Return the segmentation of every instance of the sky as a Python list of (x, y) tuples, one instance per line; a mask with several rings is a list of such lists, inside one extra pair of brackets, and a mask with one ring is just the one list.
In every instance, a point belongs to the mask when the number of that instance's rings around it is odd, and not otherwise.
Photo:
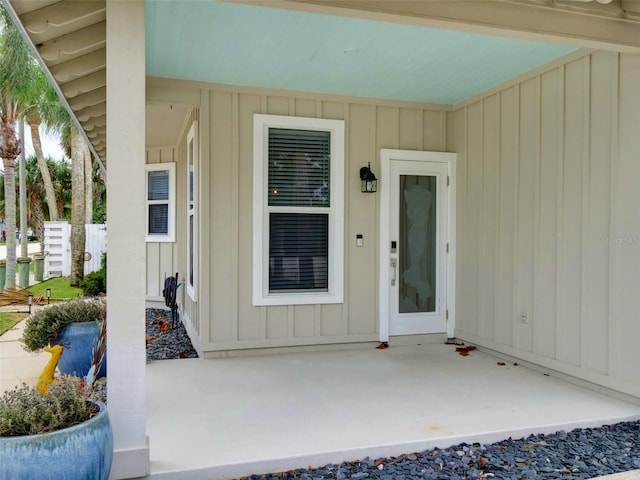
[[(41, 128), (40, 132), (42, 147), (45, 158), (49, 158), (55, 161), (59, 161), (64, 158), (66, 158), (64, 153), (60, 145), (60, 136), (57, 134), (48, 134), (42, 131)], [(25, 132), (25, 154), (26, 158), (35, 156), (35, 152), (32, 143), (30, 128), (26, 125)], [(3, 170), (2, 162), (0, 162), (0, 172), (4, 171)]]
[[(40, 133), (43, 152), (45, 158), (50, 158), (55, 161), (58, 161), (65, 156), (61, 147), (60, 146), (60, 138), (58, 134), (47, 134), (41, 130)], [(32, 144), (30, 128), (26, 127), (25, 130), (25, 154), (27, 158), (35, 155), (35, 153)]]

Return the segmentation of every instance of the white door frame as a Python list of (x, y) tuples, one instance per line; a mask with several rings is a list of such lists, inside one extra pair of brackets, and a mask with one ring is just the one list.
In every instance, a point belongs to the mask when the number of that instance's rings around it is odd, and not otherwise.
[(455, 235), (456, 215), (456, 176), (456, 153), (401, 150), (391, 149), (381, 149), (380, 154), (381, 169), (379, 182), (380, 204), (379, 239), (379, 334), (381, 342), (389, 342), (389, 327), (390, 307), (389, 288), (391, 277), (389, 253), (390, 237), (389, 233), (390, 211), (390, 171), (391, 161), (397, 160), (446, 163), (448, 167), (449, 185), (447, 194), (448, 198), (447, 240), (449, 244), (449, 250), (445, 267), (447, 283), (446, 308), (448, 312), (446, 331), (447, 337), (453, 338), (455, 326), (455, 283), (456, 239)]

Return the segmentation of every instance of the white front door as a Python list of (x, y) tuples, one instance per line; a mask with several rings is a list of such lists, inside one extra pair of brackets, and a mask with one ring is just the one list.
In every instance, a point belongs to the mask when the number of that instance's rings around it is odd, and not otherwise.
[(385, 205), (381, 210), (381, 297), (387, 297), (381, 301), (381, 339), (385, 342), (384, 333), (388, 336), (439, 333), (448, 332), (448, 290), (450, 235), (449, 187), (451, 154), (383, 150), (382, 161), (381, 200)]

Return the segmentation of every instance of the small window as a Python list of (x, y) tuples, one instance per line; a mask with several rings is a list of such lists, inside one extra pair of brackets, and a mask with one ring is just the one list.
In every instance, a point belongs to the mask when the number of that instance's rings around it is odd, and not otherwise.
[(254, 280), (253, 299), (254, 305), (266, 305), (338, 303), (343, 302), (343, 233), (344, 125), (343, 121), (308, 118), (254, 115)]
[(152, 164), (146, 165), (146, 196), (147, 210), (146, 223), (147, 227), (146, 236), (146, 242), (175, 242), (175, 163), (164, 163), (162, 164)]

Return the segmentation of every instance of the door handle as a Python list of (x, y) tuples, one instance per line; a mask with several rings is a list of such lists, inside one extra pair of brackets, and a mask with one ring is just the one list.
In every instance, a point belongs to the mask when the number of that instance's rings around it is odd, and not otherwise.
[(391, 286), (395, 286), (396, 285), (397, 267), (397, 259), (395, 258), (391, 258), (390, 261), (391, 271), (392, 269), (391, 276)]

